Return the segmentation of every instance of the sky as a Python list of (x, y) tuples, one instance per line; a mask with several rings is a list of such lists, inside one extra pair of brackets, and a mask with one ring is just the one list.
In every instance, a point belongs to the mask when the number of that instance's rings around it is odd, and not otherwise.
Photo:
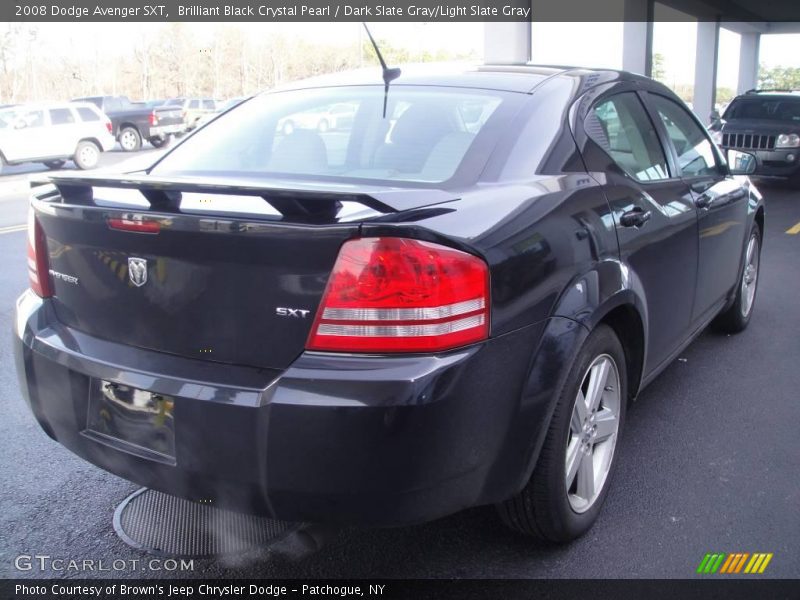
[[(578, 23), (532, 23), (533, 61), (546, 64), (568, 64), (580, 66), (622, 68), (622, 22)], [(478, 59), (483, 56), (483, 23), (371, 23), (370, 27), (375, 37), (389, 40), (391, 44), (406, 45), (415, 50), (435, 51), (441, 47), (461, 53), (473, 52)], [(94, 52), (97, 45), (105, 52), (130, 52), (134, 44), (118, 44), (120, 39), (132, 39), (163, 25), (140, 23), (75, 23), (70, 25), (45, 23), (39, 25), (44, 35), (39, 38), (55, 47)], [(653, 51), (664, 56), (665, 79), (669, 85), (693, 84), (695, 56), (696, 22), (659, 22), (654, 23)], [(241, 23), (241, 27), (254, 37), (276, 32), (343, 45), (357, 44), (361, 29), (361, 23)], [(767, 66), (787, 66), (800, 67), (800, 34), (762, 35), (760, 61)], [(718, 64), (718, 86), (735, 88), (738, 75), (739, 35), (722, 28), (720, 36), (720, 60)], [(215, 24), (193, 23), (189, 25), (199, 37), (211, 35)], [(664, 7), (658, 18), (669, 17)]]

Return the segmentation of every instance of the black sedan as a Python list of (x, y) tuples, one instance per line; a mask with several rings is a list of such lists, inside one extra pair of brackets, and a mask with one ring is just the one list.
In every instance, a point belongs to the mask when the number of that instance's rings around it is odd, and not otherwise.
[[(627, 404), (709, 324), (731, 333), (745, 329), (754, 309), (764, 217), (762, 197), (743, 174), (755, 167), (752, 155), (734, 151), (724, 157), (697, 119), (671, 91), (650, 79), (616, 71), (490, 66), (460, 71), (405, 73), (385, 87), (379, 77), (338, 75), (259, 95), (212, 121), (144, 171), (118, 175), (53, 175), (33, 188), (28, 255), (31, 288), (17, 302), (14, 337), (18, 371), (29, 406), (47, 433), (79, 456), (115, 474), (170, 494), (294, 521), (385, 526), (427, 521), (475, 505), (496, 504), (503, 521), (516, 530), (550, 541), (570, 540), (590, 529), (608, 492)], [(335, 131), (303, 126), (313, 114), (342, 105), (352, 106), (352, 121)], [(279, 125), (289, 119), (298, 125), (288, 133)]]

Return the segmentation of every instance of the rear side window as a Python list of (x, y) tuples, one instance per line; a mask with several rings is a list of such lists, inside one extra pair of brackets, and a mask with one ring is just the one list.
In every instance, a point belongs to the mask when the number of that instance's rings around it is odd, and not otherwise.
[(49, 109), (50, 117), (50, 121), (52, 125), (57, 125), (70, 124), (75, 122), (74, 116), (71, 110), (67, 108), (61, 108), (57, 109)]
[(204, 109), (208, 109), (212, 110), (215, 108), (215, 104), (213, 100), (208, 99), (204, 99), (202, 102), (202, 106)]
[(587, 117), (585, 127), (587, 133), (614, 161), (619, 167), (636, 180), (643, 182), (662, 180), (670, 177), (664, 152), (652, 123), (638, 97), (633, 93), (626, 92), (614, 96), (596, 105)]
[(389, 91), (385, 118), (383, 113), (384, 91), (382, 86), (352, 86), (281, 92), (258, 96), (207, 125), (162, 160), (154, 171), (202, 173), (213, 172), (290, 175), (313, 178), (317, 177), (418, 182), (444, 182), (452, 177), (473, 145), (481, 147), (481, 139), (498, 134), (502, 122), (509, 118), (524, 99), (523, 95), (495, 91), (407, 86), (395, 86)]
[(669, 99), (659, 95), (650, 94), (652, 104), (666, 128), (669, 137), (677, 153), (679, 166), (684, 177), (693, 177), (718, 174), (718, 168), (711, 142), (686, 109)]
[(78, 107), (77, 110), (79, 116), (82, 121), (88, 122), (99, 121), (101, 116), (94, 111), (87, 107)]
[(195, 99), (190, 101), (189, 106), (190, 109), (195, 109), (199, 108), (199, 100)]

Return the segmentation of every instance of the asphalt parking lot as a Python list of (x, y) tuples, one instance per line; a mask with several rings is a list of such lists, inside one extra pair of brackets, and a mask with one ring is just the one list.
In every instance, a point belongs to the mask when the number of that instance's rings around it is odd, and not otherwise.
[[(800, 192), (778, 187), (763, 187), (767, 203), (767, 223), (756, 309), (749, 330), (732, 337), (706, 332), (646, 390), (628, 412), (616, 476), (599, 522), (585, 537), (568, 546), (544, 548), (505, 530), (490, 507), (473, 509), (426, 525), (386, 530), (344, 530), (333, 533), (322, 550), (301, 559), (273, 551), (235, 561), (194, 560), (194, 570), (172, 575), (189, 577), (386, 578), (524, 578), (528, 577), (601, 578), (611, 577), (690, 578), (706, 552), (774, 552), (767, 574), (773, 577), (797, 577), (800, 552), (800, 400), (797, 393), (800, 386), (800, 236), (785, 232), (800, 221)], [(80, 559), (143, 559), (147, 556), (121, 542), (111, 526), (115, 506), (137, 488), (74, 457), (42, 432), (20, 397), (9, 342), (0, 344), (0, 448), (3, 492), (0, 496), (0, 577), (49, 577), (60, 573), (15, 570), (15, 557), (24, 554)], [(0, 185), (0, 330), (10, 332), (14, 301), (27, 285), (24, 230), (13, 226), (25, 223), (26, 197), (17, 182), (25, 174), (2, 175)], [(112, 572), (114, 576), (161, 577), (161, 571)], [(87, 574), (63, 573), (71, 578)], [(121, 159), (107, 154), (103, 160)]]

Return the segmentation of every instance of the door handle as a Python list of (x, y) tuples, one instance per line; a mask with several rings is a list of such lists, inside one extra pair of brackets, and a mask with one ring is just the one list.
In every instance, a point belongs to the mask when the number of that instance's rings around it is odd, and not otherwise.
[(651, 217), (651, 211), (645, 211), (640, 207), (636, 207), (622, 214), (620, 218), (620, 224), (624, 227), (642, 227)]

